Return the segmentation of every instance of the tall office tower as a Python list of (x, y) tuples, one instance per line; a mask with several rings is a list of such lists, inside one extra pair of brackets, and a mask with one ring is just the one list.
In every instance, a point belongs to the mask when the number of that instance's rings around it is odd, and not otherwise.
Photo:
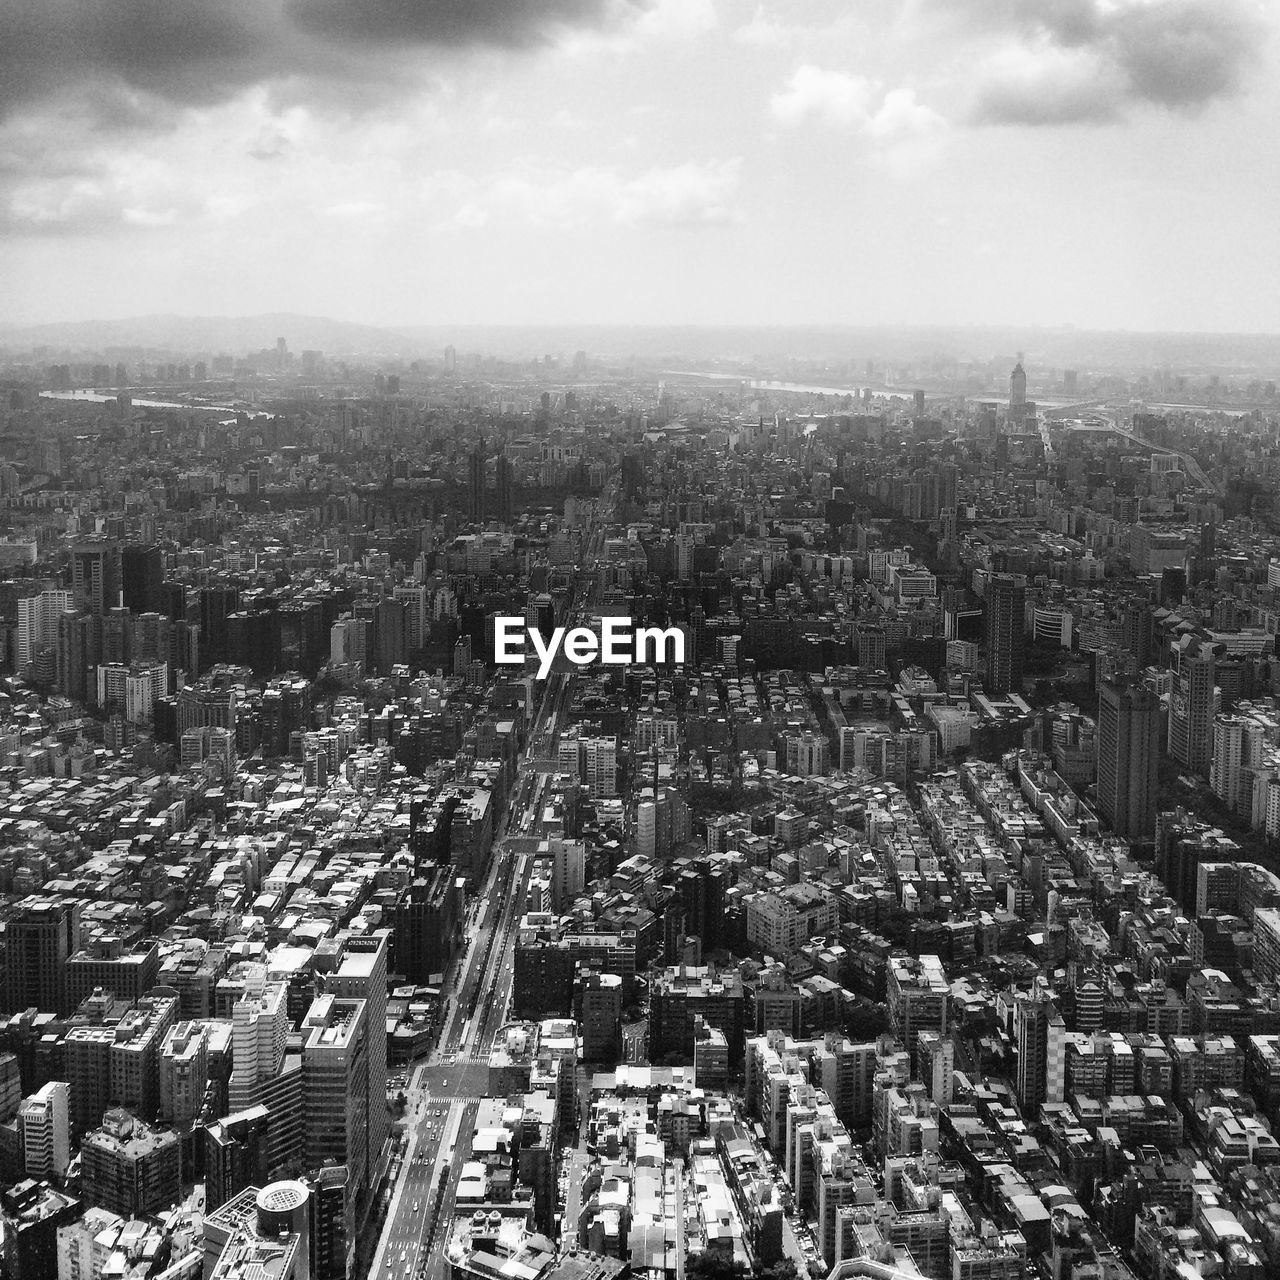
[(71, 555), (72, 589), (78, 609), (99, 617), (120, 604), (120, 550), (117, 544), (108, 541), (80, 543), (73, 547)]
[(914, 415), (915, 419), (920, 419), (924, 417), (925, 413), (925, 391), (922, 389), (915, 389), (913, 393)]
[(186, 619), (186, 588), (184, 584), (175, 580), (167, 580), (162, 583), (160, 611), (174, 621)]
[(19, 1112), (19, 1121), (22, 1140), (24, 1169), (28, 1177), (39, 1179), (62, 1179), (70, 1162), (70, 1126), (69, 1085), (62, 1081), (51, 1081), (23, 1102)]
[(57, 687), (62, 693), (76, 701), (87, 701), (89, 685), (89, 667), (86, 632), (90, 621), (85, 615), (73, 609), (61, 614), (57, 621)]
[(869, 670), (886, 671), (887, 667), (886, 633), (882, 627), (872, 626), (858, 626), (857, 630), (858, 650), (858, 666)]
[(1010, 376), (1010, 403), (1011, 409), (1015, 406), (1026, 405), (1026, 375), (1020, 356)]
[(1141, 686), (1106, 680), (1099, 689), (1097, 786), (1099, 811), (1115, 834), (1134, 840), (1154, 836), (1158, 793), (1159, 729), (1159, 700), (1153, 691)]
[(254, 964), (246, 967), (244, 992), (232, 1007), (232, 1072), (229, 1083), (228, 1099), (231, 1110), (242, 1111), (262, 1101), (265, 1089), (280, 1071), (285, 1055), (290, 1022), (287, 1005), (287, 985), (280, 982), (268, 982), (266, 966)]
[(500, 452), (495, 461), (496, 481), (496, 507), (499, 520), (505, 525), (511, 524), (514, 518), (513, 467), (505, 452)]
[(938, 465), (937, 471), (938, 493), (938, 506), (940, 514), (949, 511), (954, 515), (958, 500), (959, 467), (954, 462), (943, 462)]
[(17, 903), (6, 924), (6, 963), (3, 981), (3, 1012), (20, 1012), (30, 1008), (53, 1013), (66, 1013), (66, 961), (80, 948), (79, 903), (32, 895)]
[[(369, 1012), (366, 1002), (325, 993), (314, 1000), (302, 1023), (304, 1134), (305, 1166), (317, 1170), (327, 1162), (346, 1165), (353, 1181), (353, 1203), (359, 1190), (369, 1185), (375, 1136), (368, 1128), (369, 1111), (368, 1096), (371, 1086), (385, 1102), (385, 1074), (371, 1081), (369, 1054)], [(377, 1038), (386, 1043), (381, 1023)]]
[(379, 675), (390, 676), (393, 666), (405, 664), (409, 652), (408, 639), (409, 629), (406, 606), (399, 600), (385, 597), (376, 604), (373, 630), (375, 638), (374, 666)]
[(1032, 1117), (1038, 1114), (1041, 1103), (1063, 1101), (1065, 1089), (1065, 1067), (1066, 1035), (1065, 1024), (1048, 990), (1038, 981), (1031, 994), (1023, 994), (1016, 997), (1014, 1015), (1014, 1036), (1017, 1047), (1017, 1069), (1016, 1086), (1019, 1103), (1024, 1115)]
[(1212, 724), (1215, 711), (1215, 661), (1212, 648), (1208, 643), (1194, 641), (1179, 653), (1168, 713), (1168, 753), (1181, 765), (1203, 776), (1210, 772), (1212, 753)]
[[(324, 988), (327, 993), (348, 1001), (362, 1000), (366, 1007), (368, 1075), (369, 1086), (365, 1094), (368, 1164), (372, 1172), (389, 1134), (390, 1120), (383, 1083), (386, 1079), (386, 1035), (374, 1033), (385, 1027), (390, 930), (382, 929), (368, 935), (348, 938), (338, 968), (324, 978)], [(363, 1183), (363, 1174), (348, 1161), (339, 1160), (351, 1167), (358, 1184)]]
[(486, 516), (485, 503), (485, 462), (484, 443), (482, 439), (477, 447), (470, 452), (468, 462), (469, 515), (472, 522), (483, 525)]
[(222, 585), (204, 588), (199, 595), (201, 645), (205, 662), (210, 665), (226, 661), (229, 655), (230, 632), (228, 618), (239, 609), (239, 590), (233, 586)]
[(1150, 604), (1143, 599), (1134, 599), (1126, 606), (1122, 622), (1122, 641), (1125, 652), (1131, 655), (1135, 672), (1139, 672), (1152, 662), (1154, 654), (1154, 617)]
[(1021, 693), (1024, 662), (1025, 634), (1025, 578), (1020, 575), (993, 574), (987, 586), (985, 618), (986, 638), (986, 688), (990, 693)]
[(136, 613), (159, 611), (162, 603), (163, 567), (161, 549), (156, 546), (130, 544), (123, 548), (121, 554), (121, 575), (124, 606)]

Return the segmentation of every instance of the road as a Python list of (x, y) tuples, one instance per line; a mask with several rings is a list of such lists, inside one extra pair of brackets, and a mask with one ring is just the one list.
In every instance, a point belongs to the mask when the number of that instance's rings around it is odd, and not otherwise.
[[(443, 1252), (454, 1217), (454, 1200), (463, 1162), (469, 1150), (478, 1102), (488, 1094), (488, 1058), (495, 1036), (506, 1020), (514, 976), (515, 942), (540, 831), (547, 776), (536, 768), (540, 759), (552, 758), (576, 676), (554, 672), (543, 684), (507, 808), (498, 826), (488, 870), (469, 908), (466, 951), (455, 972), (453, 1001), (435, 1052), (413, 1072), (406, 1092), (411, 1138), (370, 1274), (373, 1280), (445, 1280), (450, 1271)], [(605, 534), (599, 517), (612, 506), (617, 484), (606, 488), (606, 498), (588, 530), (584, 562), (571, 591), (565, 617), (578, 621), (595, 596), (595, 570)], [(437, 1204), (437, 1188), (442, 1175), (448, 1180)]]

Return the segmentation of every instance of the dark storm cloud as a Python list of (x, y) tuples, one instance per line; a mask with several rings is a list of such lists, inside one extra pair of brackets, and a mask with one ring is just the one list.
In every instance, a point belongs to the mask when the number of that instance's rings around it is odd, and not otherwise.
[(161, 125), (171, 109), (223, 102), (250, 85), (305, 81), (320, 95), (357, 83), (365, 90), (395, 87), (404, 78), (408, 56), (424, 49), (478, 47), (521, 49), (542, 44), (567, 27), (601, 25), (646, 5), (644, 0), (1, 0), (0, 5), (0, 118), (32, 105), (94, 94), (104, 113), (123, 110), (141, 94), (150, 100), (153, 122)]
[(984, 34), (1010, 32), (1023, 43), (1025, 59), (1011, 58), (979, 74), (973, 118), (974, 123), (1043, 125), (1112, 122), (1138, 107), (1194, 111), (1237, 93), (1266, 33), (1259, 6), (1246, 0), (1133, 0), (1115, 5), (1087, 0), (948, 0), (946, 16)]
[(461, 47), (479, 45), (518, 48), (541, 44), (555, 28), (596, 23), (611, 6), (596, 0), (363, 0), (359, 4), (343, 0), (288, 0), (288, 16), (297, 28), (324, 39), (386, 45), (411, 44)]

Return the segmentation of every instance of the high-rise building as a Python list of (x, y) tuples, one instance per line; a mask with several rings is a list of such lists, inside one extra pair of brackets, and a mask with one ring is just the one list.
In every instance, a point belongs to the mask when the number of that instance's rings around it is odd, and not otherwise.
[(31, 1008), (54, 1013), (66, 1013), (66, 963), (79, 947), (79, 902), (32, 895), (18, 903), (6, 923), (5, 969), (3, 979), (3, 1012), (18, 1012)]
[(1018, 574), (992, 574), (987, 586), (985, 617), (986, 643), (986, 689), (995, 693), (1021, 692), (1025, 641), (1025, 578)]
[(948, 1031), (950, 990), (942, 963), (937, 955), (893, 956), (890, 960), (886, 987), (890, 1018), (896, 1036), (914, 1058), (920, 1033), (928, 1030), (944, 1036)]
[(1012, 415), (1015, 408), (1026, 405), (1026, 387), (1027, 379), (1020, 357), (1010, 376), (1010, 410)]
[(553, 864), (552, 898), (555, 911), (566, 911), (578, 895), (582, 893), (585, 886), (586, 860), (585, 844), (581, 841), (559, 838), (549, 841)]
[(418, 874), (396, 904), (393, 920), (393, 969), (396, 974), (415, 985), (436, 984), (441, 982), (461, 943), (464, 914), (463, 894), (458, 877), (451, 867), (422, 863)]
[[(364, 936), (353, 936), (346, 941), (338, 968), (324, 978), (325, 991), (347, 1001), (361, 1000), (365, 1005), (366, 1048), (368, 1086), (365, 1093), (368, 1172), (372, 1173), (389, 1133), (390, 1117), (386, 1100), (386, 1037), (385, 1033), (390, 930), (383, 929)], [(350, 1169), (358, 1187), (364, 1185), (365, 1173), (349, 1160), (338, 1160)]]
[(163, 566), (161, 549), (156, 546), (129, 544), (121, 550), (121, 571), (123, 602), (125, 606), (136, 614), (159, 611), (162, 603)]
[(1268, 748), (1264, 723), (1247, 716), (1219, 714), (1214, 717), (1210, 774), (1211, 789), (1235, 812), (1252, 816), (1255, 769), (1263, 760), (1263, 753)]
[(582, 737), (582, 780), (592, 798), (610, 798), (617, 795), (617, 741), (616, 736)]
[(1116, 834), (1133, 840), (1154, 836), (1158, 793), (1159, 729), (1159, 699), (1149, 688), (1108, 680), (1100, 685), (1097, 736), (1098, 751), (1097, 784), (1099, 811)]
[[(307, 1168), (319, 1168), (327, 1161), (347, 1166), (355, 1188), (367, 1187), (371, 1168), (371, 1135), (368, 1126), (370, 1084), (385, 1102), (385, 1075), (371, 1082), (369, 1067), (368, 1009), (365, 1001), (326, 994), (316, 998), (302, 1022), (303, 1048), (304, 1149)], [(385, 1032), (379, 1023), (379, 1037), (385, 1045)]]
[(72, 588), (77, 606), (81, 611), (101, 617), (120, 604), (121, 583), (120, 548), (112, 541), (78, 543), (71, 552)]
[(1036, 1116), (1042, 1103), (1063, 1101), (1065, 1089), (1066, 1028), (1064, 1022), (1047, 989), (1038, 983), (1034, 991), (1016, 997), (1014, 1012), (1014, 1037), (1017, 1048), (1017, 1066), (1016, 1089), (1020, 1106), (1026, 1116)]
[(249, 1109), (231, 1114), (204, 1128), (205, 1202), (206, 1212), (211, 1212), (248, 1187), (265, 1185), (270, 1176), (268, 1152), (268, 1135), (272, 1117), (266, 1105), (258, 1105)]
[(1173, 759), (1188, 769), (1203, 776), (1209, 775), (1213, 749), (1212, 724), (1216, 709), (1216, 676), (1214, 652), (1210, 644), (1194, 640), (1176, 651), (1177, 667), (1170, 698), (1168, 718), (1168, 750)]
[(858, 653), (858, 665), (869, 670), (884, 671), (888, 669), (887, 664), (886, 633), (882, 627), (872, 626), (858, 626), (857, 631)]
[(580, 1005), (579, 1017), (582, 1027), (582, 1057), (585, 1062), (617, 1062), (620, 1046), (622, 1002), (622, 979), (616, 974), (589, 973), (583, 975), (577, 986)]
[(15, 634), (15, 667), (20, 673), (34, 661), (38, 652), (45, 647), (57, 647), (60, 616), (74, 608), (74, 593), (64, 590), (46, 590), (34, 595), (20, 598), (17, 603), (17, 626)]
[(159, 1063), (159, 1117), (161, 1122), (182, 1129), (189, 1128), (200, 1114), (209, 1077), (208, 1066), (208, 1033), (201, 1023), (185, 1020), (174, 1024), (168, 1029), (161, 1044)]
[(200, 642), (205, 661), (212, 664), (228, 660), (230, 649), (230, 616), (238, 611), (240, 603), (238, 587), (228, 585), (215, 585), (202, 589), (199, 594), (200, 624)]
[(18, 1114), (22, 1142), (24, 1169), (28, 1177), (38, 1179), (61, 1179), (65, 1174), (71, 1158), (70, 1129), (69, 1084), (62, 1081), (51, 1081), (23, 1102)]
[(232, 1072), (229, 1084), (228, 1100), (232, 1111), (241, 1111), (261, 1102), (267, 1085), (279, 1072), (285, 1056), (290, 1022), (287, 1005), (287, 986), (281, 982), (268, 982), (266, 967), (261, 965), (246, 966), (243, 993), (232, 1007)]

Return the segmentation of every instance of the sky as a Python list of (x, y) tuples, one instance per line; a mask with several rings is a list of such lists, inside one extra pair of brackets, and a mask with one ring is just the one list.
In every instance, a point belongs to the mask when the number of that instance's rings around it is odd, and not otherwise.
[(0, 324), (158, 314), (239, 315), (286, 310), (375, 324), (1008, 324), (1144, 330), (1280, 332), (1279, 5), (1267, 0), (217, 0), (5, 0), (0, 6)]

